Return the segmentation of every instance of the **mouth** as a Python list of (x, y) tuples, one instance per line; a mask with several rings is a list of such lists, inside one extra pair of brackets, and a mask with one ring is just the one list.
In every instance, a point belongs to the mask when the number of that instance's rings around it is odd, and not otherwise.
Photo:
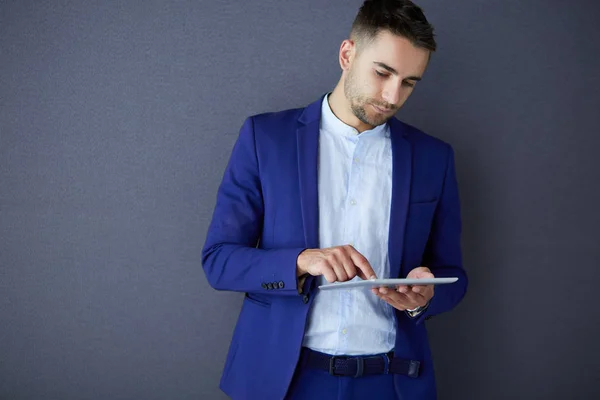
[(381, 114), (388, 114), (392, 112), (394, 110), (390, 109), (379, 107), (373, 104), (371, 104), (375, 111)]

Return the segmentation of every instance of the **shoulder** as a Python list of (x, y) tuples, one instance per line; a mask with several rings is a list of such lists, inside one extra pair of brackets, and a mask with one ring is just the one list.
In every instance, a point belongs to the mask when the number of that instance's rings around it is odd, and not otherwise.
[(251, 115), (248, 119), (252, 124), (255, 131), (267, 132), (275, 129), (280, 130), (288, 126), (295, 126), (298, 119), (304, 110), (304, 108), (296, 108), (290, 109), (270, 112), (267, 112)]
[(295, 108), (269, 112), (259, 113), (248, 116), (245, 121), (243, 130), (252, 136), (256, 146), (261, 147), (265, 147), (272, 150), (277, 147), (284, 146), (287, 144), (295, 143), (296, 132), (299, 126), (298, 119), (306, 108)]

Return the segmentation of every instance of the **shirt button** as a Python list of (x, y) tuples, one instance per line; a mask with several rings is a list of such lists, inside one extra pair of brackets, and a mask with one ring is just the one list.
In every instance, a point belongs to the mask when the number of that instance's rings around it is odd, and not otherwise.
[(359, 158), (357, 157), (354, 158), (354, 163), (359, 163)]
[(347, 329), (345, 327), (342, 331), (343, 334), (345, 335), (347, 333)]
[(356, 205), (356, 202), (353, 198), (350, 202), (351, 205)]

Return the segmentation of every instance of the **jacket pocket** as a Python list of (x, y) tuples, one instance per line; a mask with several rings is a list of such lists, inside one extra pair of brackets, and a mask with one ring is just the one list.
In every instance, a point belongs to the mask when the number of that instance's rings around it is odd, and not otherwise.
[(411, 205), (423, 205), (432, 204), (436, 202), (437, 202), (438, 198), (437, 197), (433, 197), (433, 198), (423, 200), (413, 201), (408, 204)]
[(262, 307), (270, 307), (271, 303), (267, 300), (259, 297), (255, 295), (252, 295), (248, 293), (245, 294), (245, 299), (251, 303), (255, 304)]

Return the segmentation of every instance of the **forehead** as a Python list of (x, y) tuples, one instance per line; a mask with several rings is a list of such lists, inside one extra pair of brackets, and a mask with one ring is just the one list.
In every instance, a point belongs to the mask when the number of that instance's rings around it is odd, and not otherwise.
[(363, 51), (363, 61), (370, 63), (377, 62), (384, 63), (393, 68), (402, 75), (411, 76), (422, 76), (428, 63), (430, 51), (426, 49), (415, 47), (409, 40), (401, 36), (395, 35), (388, 31), (382, 31), (377, 36), (374, 41), (368, 44)]

